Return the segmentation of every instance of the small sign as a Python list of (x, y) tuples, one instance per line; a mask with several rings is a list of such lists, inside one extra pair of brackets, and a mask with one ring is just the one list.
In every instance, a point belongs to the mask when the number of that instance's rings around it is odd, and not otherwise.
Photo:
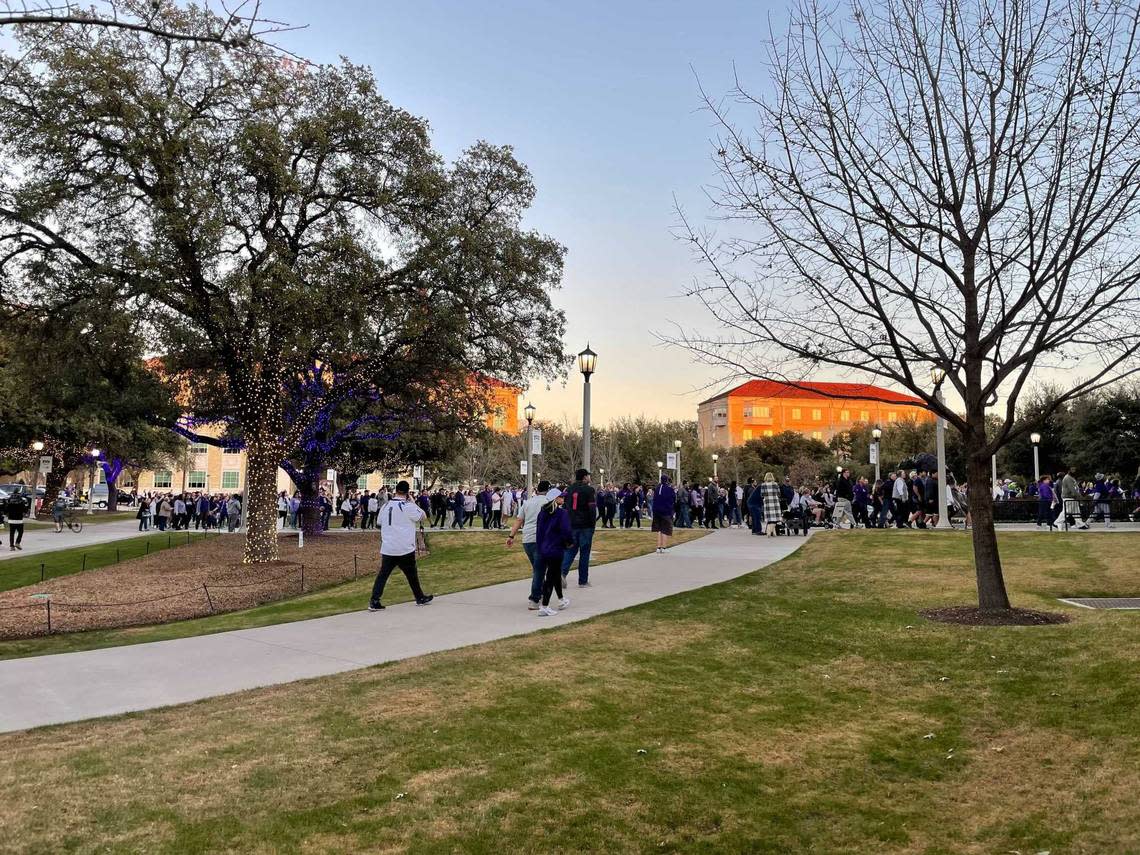
[(336, 469), (328, 468), (326, 474), (326, 480), (330, 481), (335, 483), (336, 479)]
[(542, 456), (542, 431), (538, 428), (532, 428), (531, 435), (531, 454), (537, 456)]
[(528, 473), (528, 462), (525, 460), (519, 460), (519, 471), (521, 475), (526, 476)]
[(53, 457), (49, 455), (40, 456), (39, 463), (39, 474), (48, 474), (52, 472), (53, 468)]
[(869, 463), (876, 464), (879, 462), (879, 452), (878, 443), (871, 443), (870, 448)]
[(421, 464), (416, 464), (413, 469), (413, 475), (414, 479), (418, 481), (422, 481), (424, 477), (424, 466)]
[(666, 454), (666, 468), (671, 469), (677, 469), (677, 454), (674, 452)]

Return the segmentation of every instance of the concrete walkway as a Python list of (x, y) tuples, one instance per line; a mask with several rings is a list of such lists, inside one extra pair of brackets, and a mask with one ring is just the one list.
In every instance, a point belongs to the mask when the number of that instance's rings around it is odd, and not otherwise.
[(137, 519), (86, 525), (81, 532), (75, 533), (66, 528), (61, 533), (56, 533), (51, 525), (31, 527), (27, 527), (21, 544), (23, 548), (18, 551), (9, 551), (7, 525), (0, 531), (0, 561), (10, 558), (48, 553), (54, 551), (77, 548), (110, 542), (148, 534), (158, 534), (157, 529), (153, 529), (149, 532), (139, 532)]
[[(82, 652), (0, 661), (0, 732), (155, 708), (281, 683), (331, 674), (554, 627), (742, 576), (793, 553), (806, 539), (754, 537), (746, 530), (724, 530), (675, 547), (665, 554), (654, 553), (591, 568), (591, 588), (577, 588), (575, 569), (571, 571), (570, 608), (553, 617), (541, 618), (525, 607), (530, 580), (505, 583), (437, 597), (427, 608), (402, 603), (376, 613), (361, 611), (310, 620), (190, 638)], [(424, 581), (430, 592), (430, 572)]]

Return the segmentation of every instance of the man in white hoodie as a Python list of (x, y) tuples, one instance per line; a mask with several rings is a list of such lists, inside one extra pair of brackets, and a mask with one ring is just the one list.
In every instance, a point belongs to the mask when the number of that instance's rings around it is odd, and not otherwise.
[(396, 486), (394, 497), (385, 503), (379, 518), (381, 534), (381, 566), (373, 587), (368, 610), (377, 611), (384, 609), (381, 598), (388, 579), (397, 567), (403, 572), (414, 595), (416, 605), (426, 605), (432, 601), (433, 595), (424, 594), (419, 581), (416, 560), (416, 529), (426, 515), (409, 496), (410, 483), (402, 480)]

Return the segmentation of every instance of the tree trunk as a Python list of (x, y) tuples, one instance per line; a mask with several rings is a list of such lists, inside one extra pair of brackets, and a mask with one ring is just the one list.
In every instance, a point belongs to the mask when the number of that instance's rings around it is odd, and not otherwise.
[(252, 441), (247, 446), (246, 535), (243, 563), (257, 563), (277, 560), (277, 536), (276, 471), (282, 456), (277, 443)]
[(306, 538), (319, 536), (323, 534), (322, 517), (322, 510), (320, 500), (320, 483), (322, 471), (323, 459), (308, 459), (301, 473), (300, 481), (295, 481), (301, 499), (299, 511), (300, 526)]
[(40, 509), (41, 513), (50, 514), (54, 502), (66, 483), (67, 470), (54, 464), (61, 461), (57, 457), (53, 464), (53, 470), (45, 475), (45, 495)]
[(117, 478), (115, 482), (107, 481), (106, 485), (108, 489), (107, 504), (106, 511), (109, 513), (117, 512), (118, 498)]
[(979, 607), (984, 610), (1006, 610), (1011, 607), (1004, 582), (994, 523), (992, 486), (990, 486), (990, 460), (988, 456), (972, 453), (968, 458), (969, 507), (972, 524), (972, 533)]

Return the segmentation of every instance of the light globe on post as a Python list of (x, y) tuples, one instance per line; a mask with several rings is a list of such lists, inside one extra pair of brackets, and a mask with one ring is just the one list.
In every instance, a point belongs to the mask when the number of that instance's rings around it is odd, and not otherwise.
[(657, 467), (658, 471), (657, 482), (659, 484), (661, 483), (661, 479), (663, 467), (663, 461), (657, 461)]
[(102, 450), (96, 447), (92, 447), (89, 452), (91, 459), (87, 509), (87, 514), (93, 514), (93, 490), (95, 483), (95, 475), (97, 462)]
[(1042, 438), (1040, 433), (1034, 432), (1030, 434), (1030, 439), (1033, 449), (1034, 477), (1035, 482), (1040, 480), (1039, 447)]
[[(935, 528), (945, 528), (950, 527), (950, 522), (947, 516), (949, 505), (947, 488), (945, 438), (945, 431), (946, 423), (941, 414), (937, 414), (936, 423), (936, 453), (938, 473), (936, 481), (938, 494), (937, 515)], [(946, 376), (945, 370), (936, 365), (931, 368), (930, 373), (933, 389), (934, 398), (939, 405), (944, 405), (942, 386)]]
[(713, 464), (713, 479), (716, 479), (718, 476), (718, 466), (719, 454), (713, 453), (711, 457)]
[(583, 468), (589, 471), (591, 463), (590, 402), (590, 379), (596, 368), (597, 355), (587, 343), (586, 348), (578, 354), (578, 367), (584, 378), (583, 405), (583, 435), (582, 439), (583, 457)]
[(524, 409), (524, 414), (527, 424), (526, 442), (527, 448), (527, 493), (528, 499), (533, 493), (533, 423), (536, 413), (536, 409), (532, 403), (529, 402)]
[(880, 469), (880, 442), (883, 431), (877, 427), (872, 430), (871, 434), (873, 442), (874, 454), (875, 476), (875, 481), (878, 482), (881, 476)]
[(675, 461), (676, 465), (675, 472), (675, 482), (678, 486), (682, 483), (681, 478), (681, 456), (682, 440), (677, 439), (673, 442), (675, 450)]

